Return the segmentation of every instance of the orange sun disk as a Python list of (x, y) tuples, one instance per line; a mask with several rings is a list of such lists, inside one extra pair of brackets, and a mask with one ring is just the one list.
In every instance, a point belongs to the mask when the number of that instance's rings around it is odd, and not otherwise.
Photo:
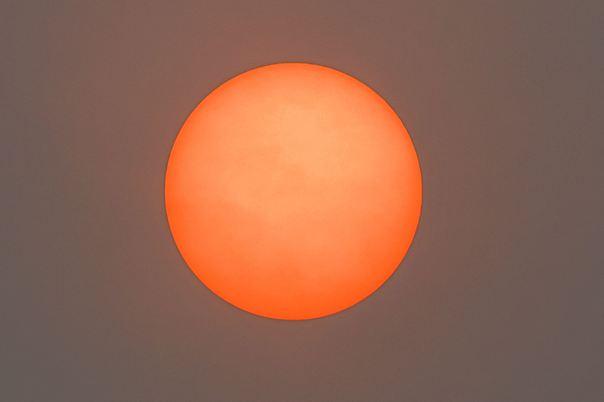
[(238, 75), (212, 91), (189, 116), (176, 138), (169, 158), (165, 182), (165, 201), (168, 220), (176, 245), (189, 267), (206, 286), (223, 299), (246, 311), (266, 317), (295, 320), (322, 317), (345, 309), (366, 298), (384, 283), (396, 269), (410, 246), (419, 221), (422, 198), (422, 186), (419, 162), (409, 134), (392, 108), (374, 91), (353, 77), (326, 67), (302, 63), (282, 63), (257, 68)]

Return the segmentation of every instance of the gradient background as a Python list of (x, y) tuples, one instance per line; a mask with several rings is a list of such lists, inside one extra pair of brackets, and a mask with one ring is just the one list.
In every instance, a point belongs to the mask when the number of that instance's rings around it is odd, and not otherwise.
[[(603, 75), (604, 2), (598, 1), (498, 1), (330, 2), (324, 1), (224, 2), (34, 2), (4, 1), (0, 7), (0, 176), (2, 185), (0, 238), (0, 399), (10, 401), (599, 401), (604, 398), (604, 252)], [(301, 322), (284, 322), (260, 318), (233, 308), (206, 289), (186, 267), (172, 241), (164, 213), (163, 195), (164, 171), (171, 145), (186, 116), (209, 91), (225, 80), (254, 66), (281, 61), (307, 61), (338, 68), (368, 83), (394, 107), (409, 130), (421, 159), (425, 185), (423, 218), (414, 242), (400, 269), (377, 293), (352, 309), (324, 319)]]

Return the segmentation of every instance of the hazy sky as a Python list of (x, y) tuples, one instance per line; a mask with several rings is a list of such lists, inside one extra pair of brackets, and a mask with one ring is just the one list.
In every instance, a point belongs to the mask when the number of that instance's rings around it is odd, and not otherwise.
[[(241, 2), (4, 1), (0, 7), (0, 177), (2, 182), (0, 244), (0, 400), (13, 401), (596, 401), (604, 399), (604, 289), (603, 256), (604, 154), (603, 1), (307, 1)], [(164, 214), (163, 179), (170, 146), (186, 116), (209, 91), (225, 80), (251, 67), (281, 61), (315, 62), (342, 70), (369, 84), (393, 106), (409, 130), (420, 157), (424, 181), (424, 212), (414, 244), (396, 274), (368, 300), (336, 316), (304, 322), (277, 321), (246, 314), (217, 298), (188, 270), (172, 241)]]

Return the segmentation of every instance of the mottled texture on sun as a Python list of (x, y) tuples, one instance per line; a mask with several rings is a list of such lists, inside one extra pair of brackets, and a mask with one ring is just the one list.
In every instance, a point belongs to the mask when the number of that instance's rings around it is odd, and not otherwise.
[(166, 171), (165, 196), (167, 216), (176, 245), (189, 267), (206, 286), (223, 299), (246, 311), (266, 317), (297, 320), (326, 316), (350, 307), (378, 289), (394, 272), (409, 248), (419, 221), (422, 198), (422, 186), (419, 162), (411, 138), (396, 113), (376, 92), (351, 76), (327, 67), (302, 63), (283, 63), (265, 66), (245, 72), (222, 84), (207, 96), (189, 116), (175, 140)]

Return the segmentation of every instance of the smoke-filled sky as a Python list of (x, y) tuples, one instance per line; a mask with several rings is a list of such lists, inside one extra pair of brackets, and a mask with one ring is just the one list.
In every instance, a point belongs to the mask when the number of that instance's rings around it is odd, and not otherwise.
[[(0, 175), (2, 185), (0, 239), (0, 400), (15, 401), (596, 401), (603, 398), (604, 281), (602, 252), (604, 191), (603, 140), (604, 3), (600, 1), (390, 1), (152, 2), (4, 1), (0, 7)], [(189, 271), (175, 247), (165, 217), (163, 191), (165, 168), (171, 145), (183, 121), (202, 98), (223, 81), (255, 66), (284, 61), (301, 61), (329, 66), (353, 75), (375, 89), (394, 108), (409, 130), (420, 158), (424, 189), (423, 215), (412, 247), (395, 275), (371, 297), (351, 309), (323, 319), (295, 322), (265, 319), (240, 311), (215, 296)]]

